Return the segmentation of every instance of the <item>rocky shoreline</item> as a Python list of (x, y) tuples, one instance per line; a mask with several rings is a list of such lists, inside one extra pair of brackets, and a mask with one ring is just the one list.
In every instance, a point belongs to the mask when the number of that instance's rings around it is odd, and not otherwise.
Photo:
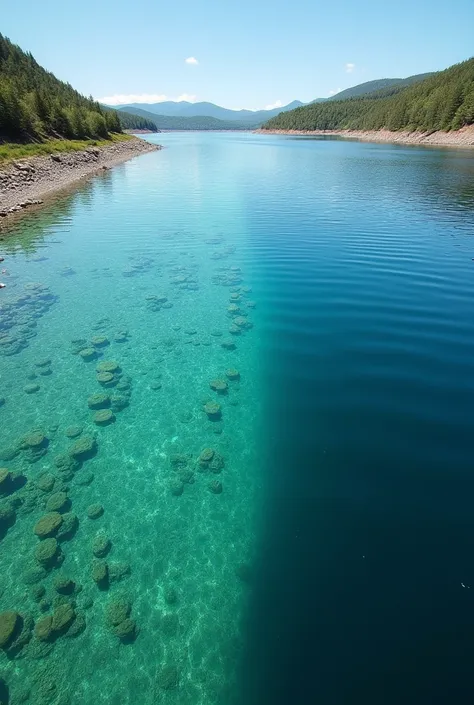
[(115, 142), (105, 147), (92, 147), (76, 152), (58, 152), (51, 155), (15, 160), (0, 168), (0, 224), (24, 212), (32, 207), (40, 205), (47, 199), (59, 191), (66, 189), (85, 179), (139, 155), (161, 149), (161, 146), (155, 145), (138, 138), (132, 138), (125, 141)]
[(261, 134), (280, 134), (310, 136), (334, 136), (370, 142), (388, 143), (414, 145), (443, 146), (457, 148), (474, 148), (474, 124), (456, 131), (448, 132), (437, 131), (432, 133), (414, 132), (395, 132), (387, 130), (370, 131), (354, 130), (329, 130), (309, 131), (287, 130), (270, 130), (262, 129), (255, 131)]

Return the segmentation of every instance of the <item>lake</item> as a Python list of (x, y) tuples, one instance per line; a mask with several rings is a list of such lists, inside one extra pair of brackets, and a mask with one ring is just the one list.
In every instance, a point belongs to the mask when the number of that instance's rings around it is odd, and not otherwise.
[(0, 465), (11, 473), (0, 475), (0, 609), (19, 612), (14, 641), (0, 656), (0, 671), (14, 704), (96, 705), (222, 705), (443, 703), (472, 694), (474, 607), (474, 484), (472, 454), (474, 428), (474, 153), (462, 151), (236, 133), (168, 133), (146, 137), (166, 147), (115, 168), (20, 222), (1, 246), (6, 287), (0, 295)]

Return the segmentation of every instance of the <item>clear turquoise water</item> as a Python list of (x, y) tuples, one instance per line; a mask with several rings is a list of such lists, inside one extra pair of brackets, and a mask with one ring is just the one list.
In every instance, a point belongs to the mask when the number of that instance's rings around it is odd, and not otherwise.
[[(37, 620), (58, 608), (54, 580), (60, 572), (80, 586), (70, 598), (86, 629), (73, 639), (64, 633), (45, 647), (34, 636), (15, 658), (0, 654), (0, 674), (10, 689), (10, 702), (61, 705), (147, 703), (381, 702), (446, 702), (455, 679), (460, 694), (468, 692), (474, 621), (470, 586), (474, 584), (472, 556), (474, 537), (472, 462), (474, 367), (474, 243), (474, 160), (470, 153), (252, 135), (195, 133), (156, 135), (166, 149), (122, 165), (20, 224), (3, 246), (6, 288), (1, 291), (2, 318), (17, 341), (0, 347), (16, 353), (0, 357), (0, 439), (1, 465), (26, 478), (26, 484), (0, 500), (2, 508), (13, 503), (17, 521), (1, 531), (0, 606)], [(65, 489), (79, 522), (75, 535), (60, 543), (65, 562), (42, 577), (47, 603), (39, 606), (30, 583), (37, 540), (32, 528), (45, 511), (44, 473), (55, 475), (54, 491)], [(95, 367), (101, 360), (116, 360), (130, 386), (129, 404), (108, 427), (95, 426), (87, 397), (101, 390)], [(71, 475), (61, 474), (53, 461), (73, 445), (65, 430), (74, 424), (97, 438), (98, 452)], [(113, 547), (105, 559), (113, 576), (127, 565), (127, 574), (101, 591), (92, 579), (92, 543), (96, 534), (109, 536)], [(107, 605), (126, 596), (139, 632), (132, 643), (121, 643), (106, 621)], [(10, 452), (26, 434), (39, 430), (49, 438), (48, 450), (32, 464), (30, 451)], [(70, 341), (101, 335), (110, 341), (94, 361), (83, 361)], [(210, 446), (226, 463), (219, 475), (200, 469), (197, 456)], [(177, 497), (171, 489), (182, 469), (173, 464), (176, 454), (185, 454), (192, 480)], [(241, 371), (240, 381), (229, 381), (228, 395), (219, 395), (208, 386), (231, 366)], [(234, 314), (227, 310), (232, 296), (253, 326), (231, 335)], [(209, 421), (202, 406), (216, 400), (222, 405), (222, 420)], [(89, 520), (86, 509), (97, 501), (105, 508), (101, 518)], [(38, 375), (44, 358), (51, 358), (50, 375)], [(158, 307), (149, 296), (166, 297), (172, 307)], [(219, 495), (209, 489), (214, 479), (223, 483)], [(34, 382), (41, 388), (30, 395), (23, 388)], [(221, 347), (230, 338), (236, 350)]]

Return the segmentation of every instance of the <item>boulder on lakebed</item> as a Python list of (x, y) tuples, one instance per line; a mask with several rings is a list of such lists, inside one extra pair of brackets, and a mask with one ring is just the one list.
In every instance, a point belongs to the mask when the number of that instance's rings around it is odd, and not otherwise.
[(63, 519), (60, 513), (56, 511), (51, 511), (51, 512), (41, 517), (34, 526), (34, 533), (41, 539), (46, 539), (55, 535), (61, 526), (63, 521)]
[(91, 436), (83, 436), (74, 443), (69, 450), (69, 454), (74, 458), (80, 461), (85, 460), (92, 457), (96, 454), (97, 450), (97, 443), (95, 439)]

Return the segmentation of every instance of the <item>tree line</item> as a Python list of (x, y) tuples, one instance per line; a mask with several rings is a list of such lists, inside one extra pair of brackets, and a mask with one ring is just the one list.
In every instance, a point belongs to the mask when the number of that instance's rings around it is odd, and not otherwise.
[(263, 129), (301, 130), (305, 131), (353, 129), (362, 130), (373, 130), (386, 129), (394, 131), (402, 130), (427, 132), (456, 130), (474, 123), (474, 58), (441, 71), (407, 87), (394, 86), (362, 96), (339, 101), (334, 100), (323, 103), (316, 103), (277, 115), (264, 125)]
[(71, 139), (82, 139), (86, 138), (103, 139), (108, 138), (111, 133), (122, 131), (120, 120), (116, 111), (105, 111), (94, 99), (84, 97), (69, 84), (59, 80), (51, 73), (41, 67), (30, 53), (26, 53), (0, 34), (0, 141), (39, 141), (53, 137), (59, 137)]

